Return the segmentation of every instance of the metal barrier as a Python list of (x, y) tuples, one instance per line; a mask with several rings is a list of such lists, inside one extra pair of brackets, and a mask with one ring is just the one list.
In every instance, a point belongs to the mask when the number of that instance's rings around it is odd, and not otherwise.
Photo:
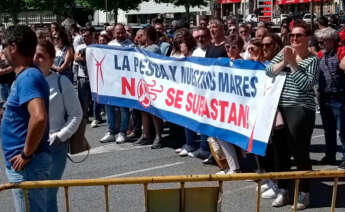
[[(269, 179), (275, 180), (282, 179), (288, 179), (295, 180), (294, 197), (294, 211), (297, 211), (297, 202), (300, 179), (313, 179), (334, 178), (331, 207), (331, 211), (334, 212), (336, 203), (337, 189), (339, 178), (345, 178), (345, 170), (321, 170), (319, 171), (308, 171), (286, 172), (264, 173), (260, 174), (254, 173), (240, 173), (228, 175), (194, 175), (172, 176), (142, 177), (111, 178), (107, 179), (91, 179), (69, 180), (36, 181), (28, 181), (17, 184), (13, 184), (9, 183), (0, 185), (0, 192), (6, 190), (15, 189), (19, 188), (24, 190), (27, 212), (28, 210), (28, 189), (41, 188), (64, 187), (66, 203), (66, 211), (70, 212), (69, 201), (69, 187), (96, 186), (104, 186), (105, 192), (105, 196), (106, 212), (109, 212), (109, 186), (112, 185), (135, 184), (143, 184), (145, 193), (145, 206), (147, 206), (147, 188), (149, 184), (166, 183), (180, 183), (182, 189), (184, 188), (186, 182), (194, 182), (217, 181), (221, 190), (224, 181), (235, 181), (250, 180), (257, 181), (258, 185), (257, 196), (257, 207), (256, 211), (260, 212), (261, 188), (261, 184), (262, 180)], [(183, 212), (184, 208), (182, 206), (181, 211)]]

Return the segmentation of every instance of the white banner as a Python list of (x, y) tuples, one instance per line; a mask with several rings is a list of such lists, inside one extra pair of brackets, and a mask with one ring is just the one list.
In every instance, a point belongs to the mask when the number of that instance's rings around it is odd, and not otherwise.
[(137, 109), (148, 112), (165, 120), (185, 127), (197, 132), (221, 139), (232, 143), (250, 152), (261, 155), (265, 154), (266, 147), (270, 134), (280, 95), (286, 76), (280, 75), (273, 79), (266, 76), (264, 64), (251, 61), (237, 60), (232, 62), (227, 58), (221, 58), (215, 59), (190, 57), (177, 59), (150, 53), (137, 48), (132, 48), (98, 45), (92, 45), (86, 50), (87, 65), (93, 99), (101, 104), (107, 104)]

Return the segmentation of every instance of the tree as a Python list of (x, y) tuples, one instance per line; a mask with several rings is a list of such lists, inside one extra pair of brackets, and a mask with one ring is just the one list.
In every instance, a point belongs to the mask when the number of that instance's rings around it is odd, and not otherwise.
[(116, 24), (117, 23), (118, 9), (123, 9), (121, 10), (127, 11), (133, 9), (137, 9), (139, 4), (144, 1), (147, 1), (145, 0), (76, 0), (80, 5), (91, 9), (95, 9), (102, 10), (108, 12), (113, 12), (114, 16), (114, 20)]
[(0, 0), (0, 13), (8, 13), (12, 19), (13, 24), (18, 24), (18, 14), (23, 11), (27, 9), (27, 6), (24, 0)]
[(26, 4), (30, 9), (43, 10), (48, 10), (59, 16), (61, 16), (71, 12), (74, 7), (75, 9), (76, 3), (75, 5), (75, 0), (24, 0)]
[(184, 6), (186, 11), (187, 23), (188, 27), (190, 24), (190, 8), (193, 7), (207, 6), (210, 1), (211, 0), (155, 0), (155, 2), (160, 3), (170, 3), (175, 5), (176, 6)]

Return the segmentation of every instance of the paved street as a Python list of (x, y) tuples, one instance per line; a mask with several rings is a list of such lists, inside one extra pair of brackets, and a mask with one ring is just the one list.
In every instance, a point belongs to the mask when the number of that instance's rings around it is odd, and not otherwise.
[[(114, 143), (108, 144), (102, 144), (97, 141), (104, 135), (106, 128), (106, 124), (102, 124), (102, 126), (94, 129), (87, 129), (87, 136), (92, 148), (89, 158), (84, 162), (80, 164), (73, 164), (68, 162), (63, 178), (65, 179), (114, 177), (172, 175), (197, 174), (217, 173), (218, 168), (214, 166), (206, 166), (202, 164), (200, 160), (192, 158), (182, 158), (175, 154), (174, 149), (170, 148), (165, 148), (158, 150), (151, 150), (150, 146), (142, 147), (138, 147), (128, 143), (118, 145)], [(256, 183), (250, 182), (232, 182), (224, 184), (224, 191), (222, 211), (231, 211), (240, 212), (255, 211), (256, 205), (256, 193), (255, 191)], [(143, 186), (133, 185), (127, 186), (122, 185), (110, 187), (110, 203), (111, 211), (132, 212), (144, 211), (144, 197)], [(71, 211), (83, 211), (92, 212), (105, 211), (103, 187), (86, 187), (84, 188), (72, 188), (70, 192), (70, 201)], [(332, 180), (322, 181), (314, 180), (312, 186), (312, 190), (311, 194), (312, 202), (309, 209), (304, 211), (330, 211), (329, 207), (331, 203)], [(314, 131), (311, 150), (311, 155), (315, 165), (322, 157), (324, 139), (323, 131), (320, 127), (320, 121), (318, 117), (317, 127)], [(14, 211), (12, 197), (10, 192), (0, 192), (0, 212)], [(339, 185), (338, 192), (337, 207), (336, 211), (345, 211), (345, 184), (343, 178)], [(291, 211), (291, 206), (287, 206), (283, 208), (275, 209), (271, 207), (271, 200), (262, 200), (262, 211)], [(4, 161), (2, 152), (1, 151), (0, 162), (0, 183), (8, 182), (4, 171)], [(64, 195), (61, 189), (59, 195), (61, 211), (65, 211)], [(336, 169), (336, 167), (314, 165), (313, 169)], [(169, 187), (176, 187), (175, 183)], [(155, 185), (150, 187), (163, 187)], [(337, 158), (340, 159), (340, 153)]]

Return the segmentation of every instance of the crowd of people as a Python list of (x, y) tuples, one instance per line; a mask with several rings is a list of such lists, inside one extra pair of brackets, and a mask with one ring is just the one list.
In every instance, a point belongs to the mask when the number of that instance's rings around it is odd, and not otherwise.
[[(235, 18), (230, 18), (224, 23), (221, 19), (203, 17), (200, 21), (199, 26), (192, 29), (177, 25), (168, 31), (164, 22), (158, 19), (135, 32), (131, 27), (123, 24), (106, 25), (103, 31), (98, 32), (91, 26), (80, 28), (74, 24), (67, 28), (55, 23), (42, 29), (33, 29), (27, 26), (12, 26), (0, 33), (1, 45), (0, 61), (1, 133), (2, 146), (6, 162), (6, 172), (10, 183), (29, 180), (61, 179), (66, 164), (68, 140), (80, 126), (89, 124), (94, 128), (99, 126), (106, 119), (107, 131), (99, 142), (103, 143), (114, 142), (120, 144), (131, 141), (135, 145), (151, 145), (152, 150), (164, 147), (166, 142), (162, 135), (165, 121), (151, 114), (130, 108), (99, 104), (92, 100), (85, 55), (87, 46), (94, 44), (98, 44), (140, 48), (153, 53), (173, 57), (197, 57), (214, 58), (225, 57), (231, 60), (252, 60), (265, 64), (267, 76), (272, 77), (284, 73), (286, 78), (277, 108), (275, 121), (265, 157), (256, 157), (258, 172), (288, 171), (292, 168), (291, 155), (298, 170), (312, 170), (309, 148), (314, 127), (316, 108), (320, 109), (325, 135), (325, 157), (320, 161), (324, 164), (336, 165), (345, 170), (345, 59), (344, 34), (328, 26), (327, 19), (323, 17), (318, 18), (318, 31), (312, 32), (310, 26), (300, 20), (287, 21), (283, 20), (280, 33), (276, 34), (264, 22), (259, 22), (256, 27), (251, 23), (238, 24)], [(240, 162), (246, 153), (242, 150), (228, 142), (210, 138), (202, 132), (196, 132), (170, 123), (171, 130), (170, 134), (184, 139), (176, 152), (181, 157), (188, 156), (202, 159), (203, 163), (215, 163), (209, 147), (218, 149), (217, 153), (224, 156), (226, 162), (218, 174), (229, 174), (241, 172)], [(280, 207), (292, 202), (289, 180), (265, 180), (262, 186), (262, 198), (273, 198), (272, 207)], [(57, 202), (57, 189), (34, 189), (29, 192), (30, 211), (58, 211)], [(305, 209), (310, 203), (310, 181), (301, 180), (297, 209)], [(25, 211), (24, 194), (22, 190), (16, 188), (13, 192), (17, 211)], [(337, 129), (342, 146), (342, 159), (339, 163), (336, 159), (337, 145)]]

